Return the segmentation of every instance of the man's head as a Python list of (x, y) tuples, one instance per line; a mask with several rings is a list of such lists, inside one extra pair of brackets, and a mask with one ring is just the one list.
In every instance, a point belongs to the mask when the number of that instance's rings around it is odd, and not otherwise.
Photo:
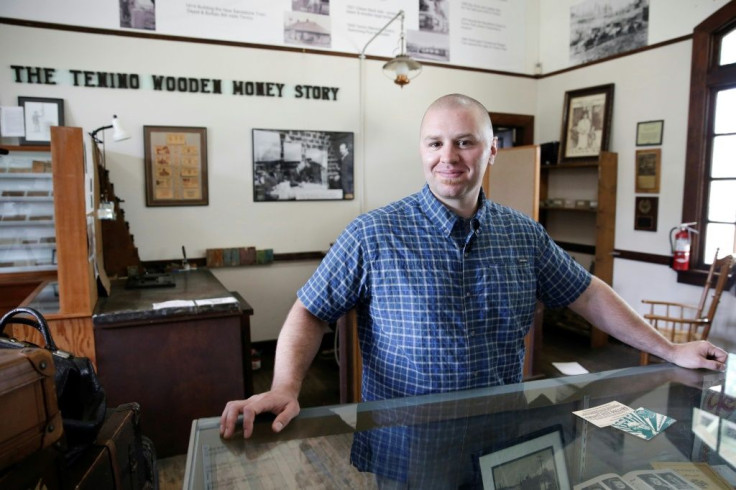
[(432, 192), (438, 199), (460, 216), (469, 217), (476, 211), (479, 190), (488, 164), (492, 164), (497, 150), (489, 115), (484, 106), (474, 99), (460, 94), (451, 94), (442, 97), (433, 102), (427, 110), (422, 120), (420, 131), (420, 151), (425, 177)]
[(339, 144), (339, 151), (341, 156), (343, 157), (347, 155), (348, 153), (348, 147), (346, 143), (343, 142)]

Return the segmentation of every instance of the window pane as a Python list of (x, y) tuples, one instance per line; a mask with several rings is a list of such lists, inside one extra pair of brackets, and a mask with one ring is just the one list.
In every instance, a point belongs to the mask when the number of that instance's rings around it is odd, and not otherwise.
[(712, 263), (716, 250), (719, 249), (719, 258), (725, 255), (736, 251), (734, 247), (736, 230), (736, 225), (716, 224), (709, 224), (706, 228), (705, 250), (703, 259), (706, 264)]
[(719, 65), (725, 65), (730, 64), (736, 62), (736, 29), (731, 31), (726, 35), (722, 39), (721, 44)]
[(736, 223), (736, 194), (736, 180), (729, 180), (725, 181), (711, 181), (708, 208), (708, 221), (714, 221)]
[(736, 89), (723, 90), (718, 92), (716, 98), (715, 121), (715, 134), (736, 133)]
[(711, 166), (711, 177), (716, 178), (732, 178), (736, 177), (736, 135), (730, 135), (726, 136), (718, 136), (714, 138), (713, 155)]

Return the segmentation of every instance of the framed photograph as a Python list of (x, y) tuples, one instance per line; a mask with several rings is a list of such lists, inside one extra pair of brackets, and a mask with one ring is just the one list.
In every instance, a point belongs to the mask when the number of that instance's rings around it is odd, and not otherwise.
[(661, 159), (661, 149), (656, 149), (636, 150), (635, 179), (635, 192), (640, 193), (658, 193), (660, 189)]
[(562, 132), (560, 143), (560, 163), (594, 159), (598, 157), (600, 152), (608, 150), (609, 146), (614, 92), (614, 84), (608, 84), (588, 88), (575, 90), (566, 92), (563, 111)]
[(523, 483), (524, 488), (571, 488), (567, 471), (562, 438), (562, 431), (558, 426), (552, 429), (531, 434), (512, 443), (511, 445), (482, 456), (478, 459), (484, 488), (521, 488)]
[(263, 202), (311, 200), (354, 200), (354, 133), (306, 130), (253, 129), (253, 176), (254, 202)]
[(664, 120), (658, 120), (654, 121), (637, 122), (636, 142), (636, 146), (653, 146), (662, 144)]
[(150, 207), (161, 206), (187, 206), (208, 205), (207, 152), (206, 127), (144, 126), (144, 149), (146, 200), (146, 205)]
[(23, 108), (24, 119), (25, 137), (21, 137), (19, 141), (21, 145), (50, 145), (50, 128), (53, 126), (64, 126), (64, 99), (48, 98), (28, 97), (18, 96), (18, 105)]

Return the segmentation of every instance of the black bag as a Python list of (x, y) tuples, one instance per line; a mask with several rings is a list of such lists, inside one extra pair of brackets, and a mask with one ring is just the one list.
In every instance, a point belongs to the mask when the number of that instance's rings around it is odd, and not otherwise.
[(52, 337), (46, 320), (37, 310), (26, 307), (18, 307), (5, 314), (0, 321), (0, 348), (14, 348), (39, 347), (34, 344), (10, 338), (4, 331), (7, 324), (21, 324), (33, 327), (42, 334), (45, 344), (44, 348), (52, 353), (56, 371), (55, 380), (57, 399), (62, 418), (65, 437), (65, 458), (67, 463), (71, 462), (85, 449), (93, 443), (105, 419), (106, 407), (106, 397), (89, 358), (76, 356), (72, 354), (58, 349)]

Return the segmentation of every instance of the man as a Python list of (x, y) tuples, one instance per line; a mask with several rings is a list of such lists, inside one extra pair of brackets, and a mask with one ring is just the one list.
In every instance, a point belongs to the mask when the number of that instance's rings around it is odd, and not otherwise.
[(520, 382), (524, 352), (523, 338), (531, 324), (537, 298), (550, 307), (567, 306), (604, 331), (633, 346), (684, 367), (724, 370), (727, 353), (705, 341), (674, 345), (663, 337), (604, 283), (590, 274), (556, 246), (539, 224), (524, 215), (485, 199), (480, 187), (488, 164), (492, 164), (497, 151), (487, 110), (468, 96), (451, 94), (434, 101), (425, 114), (420, 129), (420, 153), (427, 184), (420, 192), (356, 218), (342, 233), (307, 284), (301, 288), (279, 336), (271, 391), (228, 403), (221, 417), (221, 436), (232, 437), (239, 414), (243, 415), (243, 436), (251, 436), (255, 414), (274, 412), (273, 431), (280, 432), (299, 412), (298, 396), (303, 378), (319, 348), (327, 324), (353, 308), (357, 308), (360, 345), (363, 358), (362, 399), (375, 400)]
[(346, 142), (341, 142), (338, 147), (340, 155), (340, 175), (342, 190), (343, 188), (344, 198), (349, 199), (353, 197), (354, 190), (353, 181), (353, 159), (348, 146)]

